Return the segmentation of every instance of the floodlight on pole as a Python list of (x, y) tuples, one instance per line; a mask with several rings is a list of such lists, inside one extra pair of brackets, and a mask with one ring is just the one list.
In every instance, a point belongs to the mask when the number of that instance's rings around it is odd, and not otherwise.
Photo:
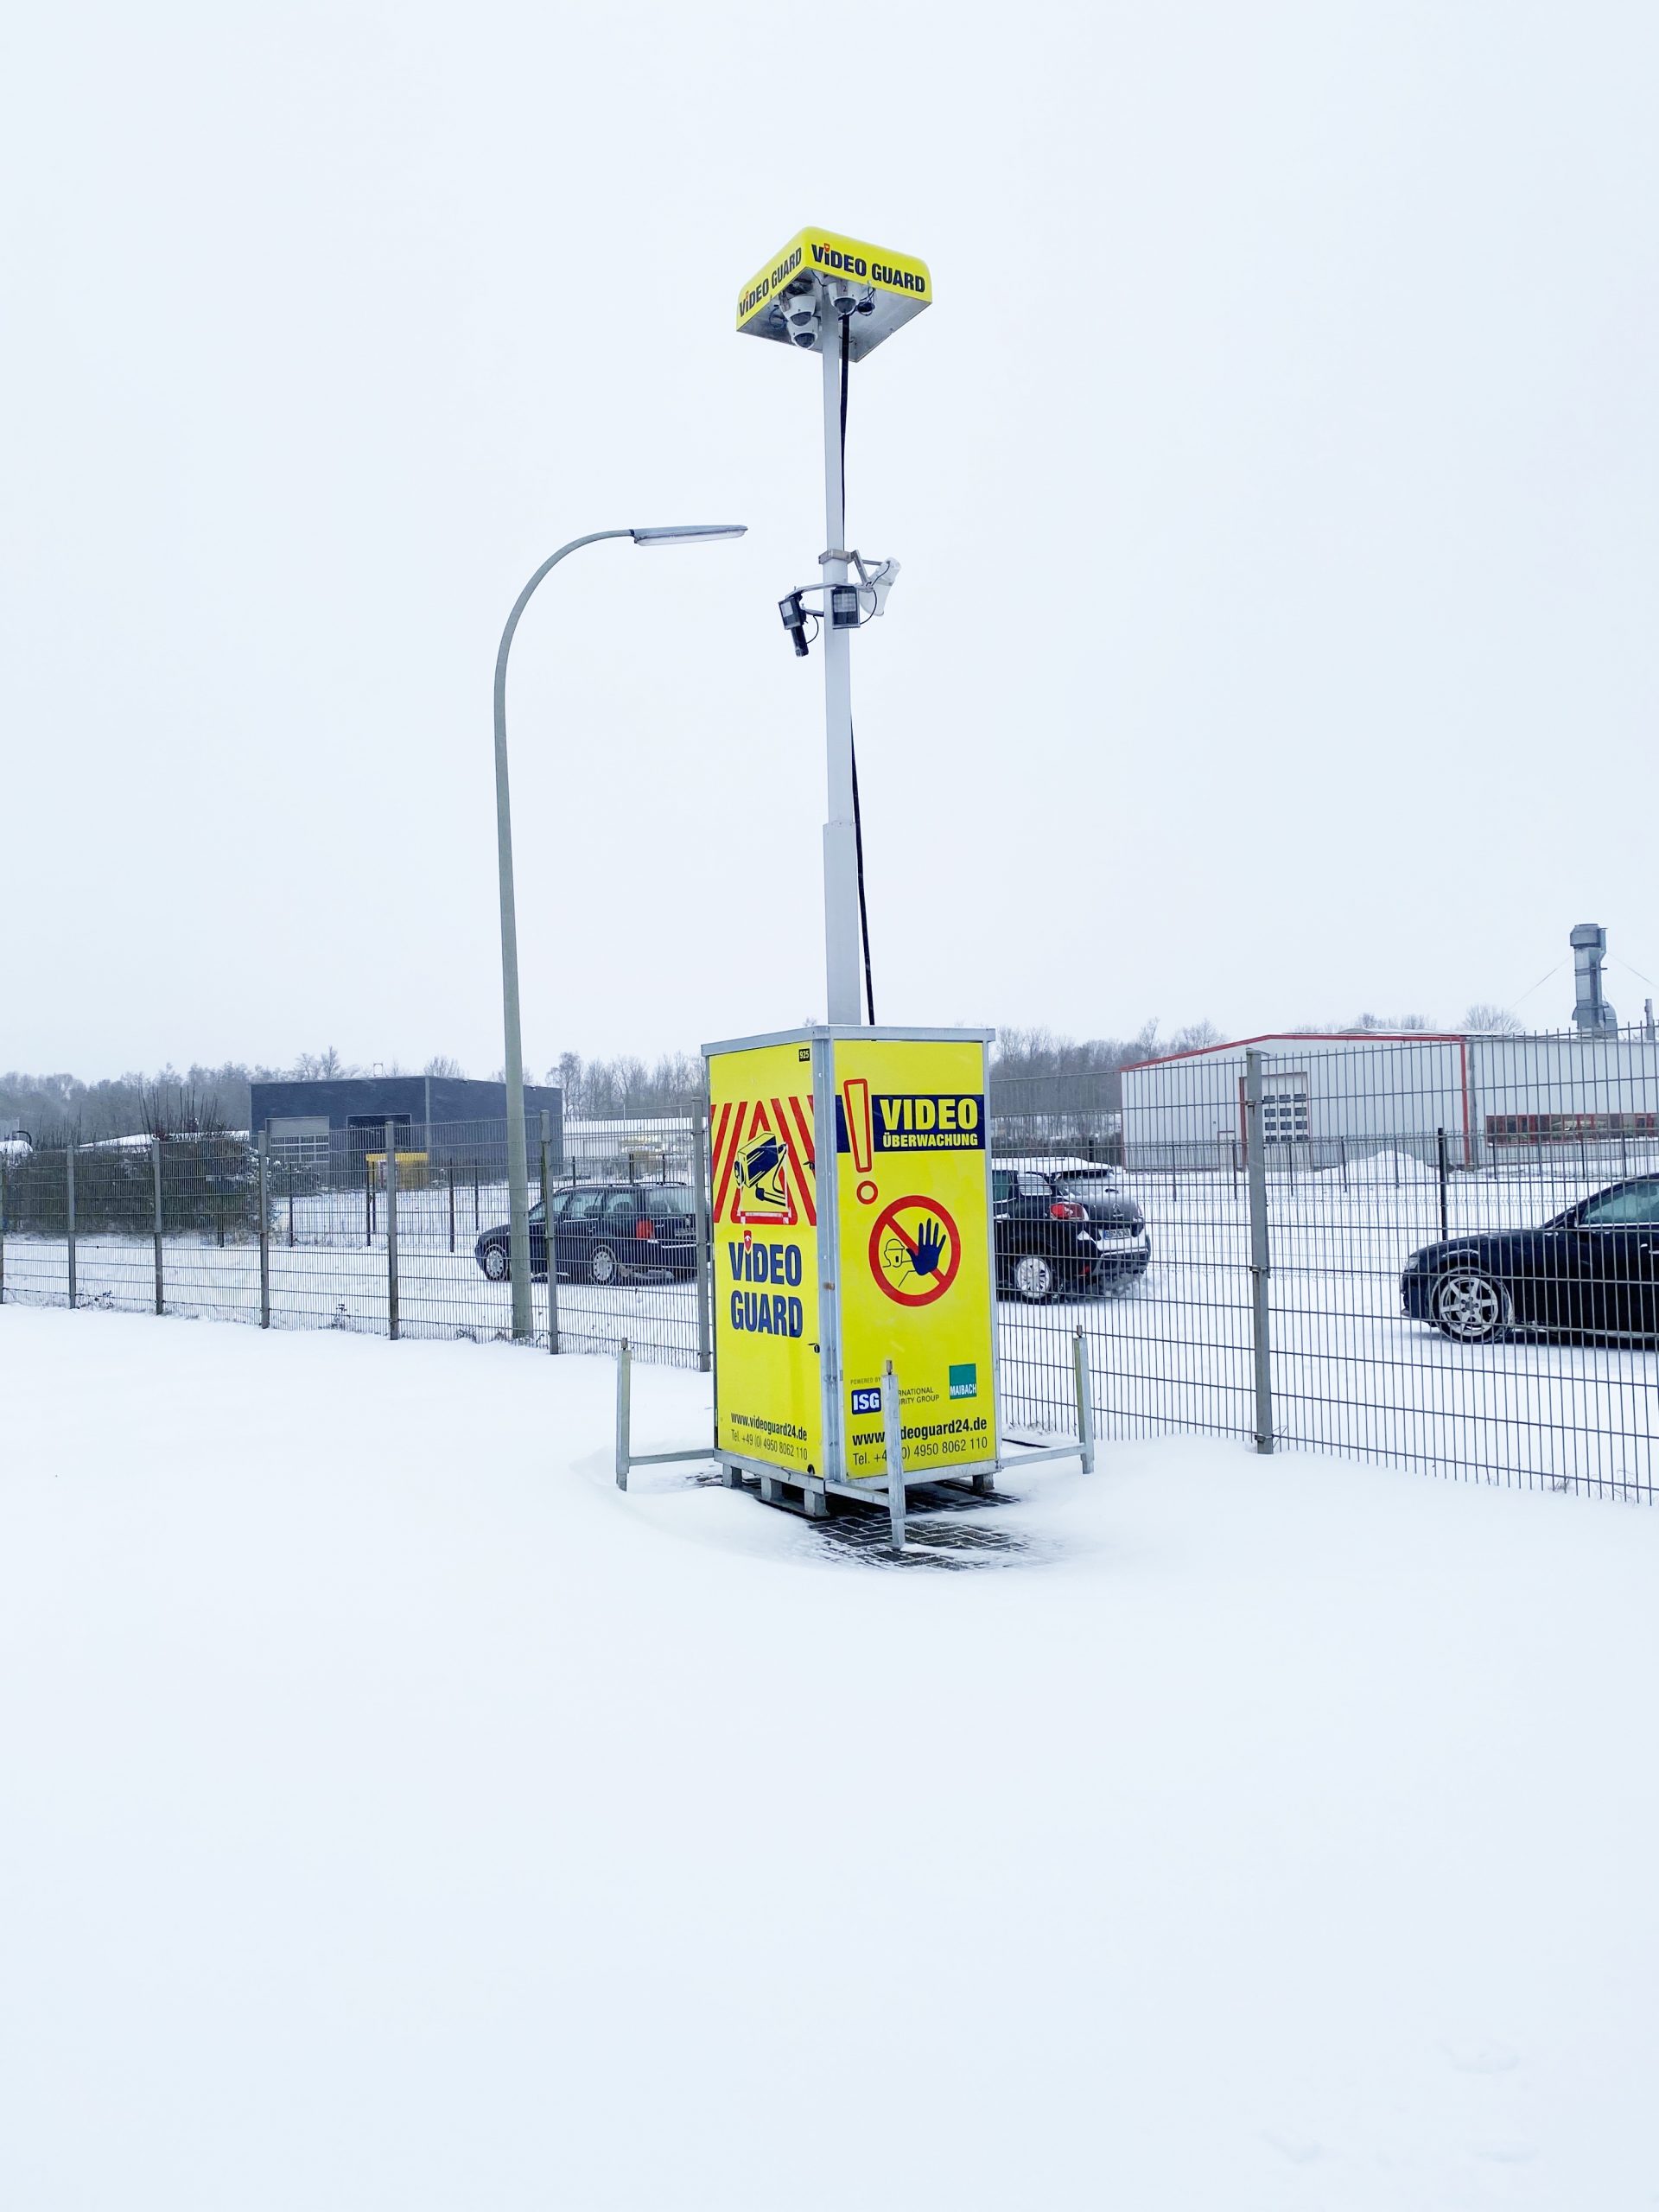
[[(866, 1004), (860, 987), (861, 941), (849, 638), (861, 620), (858, 594), (849, 590), (842, 456), (842, 363), (855, 364), (931, 304), (933, 295), (930, 272), (920, 260), (823, 230), (801, 231), (741, 289), (737, 308), (737, 332), (821, 354), (827, 550), (820, 557), (823, 586), (828, 805), (823, 848), (827, 1017), (831, 1025), (862, 1026)], [(798, 593), (779, 605), (797, 655), (807, 649)], [(897, 563), (884, 569), (874, 612), (882, 612)]]
[[(638, 546), (728, 539), (743, 536), (747, 526), (723, 524), (635, 527), (591, 533), (564, 544), (534, 572), (512, 607), (500, 640), (494, 678), (494, 749), (503, 1000), (512, 1337), (527, 1341), (533, 1333), (530, 1258), (527, 1141), (524, 1115), (523, 1063), (505, 718), (505, 684), (510, 648), (520, 619), (533, 594), (550, 570), (575, 550), (606, 539), (629, 538)], [(555, 1297), (553, 1239), (547, 1235), (550, 1316)]]

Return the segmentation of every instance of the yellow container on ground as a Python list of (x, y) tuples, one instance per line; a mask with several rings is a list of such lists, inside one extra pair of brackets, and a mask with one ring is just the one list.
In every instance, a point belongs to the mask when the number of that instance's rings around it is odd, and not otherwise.
[(987, 1104), (988, 1033), (812, 1029), (705, 1047), (709, 1075), (717, 1451), (759, 1470), (830, 1484), (886, 1479), (887, 1460), (880, 1391), (888, 1359), (899, 1379), (906, 1478), (983, 1471), (996, 1464), (995, 1306)]

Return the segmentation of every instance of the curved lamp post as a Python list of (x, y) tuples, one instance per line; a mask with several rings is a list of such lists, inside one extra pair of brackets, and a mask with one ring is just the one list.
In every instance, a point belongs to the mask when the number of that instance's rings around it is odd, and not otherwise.
[[(567, 556), (583, 546), (607, 539), (630, 538), (637, 544), (646, 545), (732, 538), (744, 535), (747, 525), (699, 524), (614, 530), (588, 534), (564, 544), (534, 572), (514, 604), (501, 637), (494, 677), (494, 744), (504, 1016), (510, 1225), (509, 1237), (513, 1338), (528, 1340), (532, 1334), (527, 1155), (505, 723), (505, 683), (510, 647), (521, 615), (543, 579)], [(555, 1255), (549, 1236), (550, 1299)]]

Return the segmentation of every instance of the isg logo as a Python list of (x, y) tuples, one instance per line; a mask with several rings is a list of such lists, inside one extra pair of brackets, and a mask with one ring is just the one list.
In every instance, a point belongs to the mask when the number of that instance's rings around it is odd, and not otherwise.
[(851, 1411), (854, 1415), (878, 1414), (882, 1410), (882, 1398), (880, 1388), (869, 1389), (855, 1389), (851, 1393)]

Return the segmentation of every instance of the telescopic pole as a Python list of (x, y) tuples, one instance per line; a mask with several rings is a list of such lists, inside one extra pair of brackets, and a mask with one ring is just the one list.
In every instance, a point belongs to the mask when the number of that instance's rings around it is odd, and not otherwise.
[[(830, 1025), (860, 1027), (863, 1022), (850, 686), (850, 631), (835, 628), (831, 617), (834, 587), (849, 580), (845, 558), (827, 557), (823, 563), (828, 816), (823, 832), (827, 1016)], [(827, 553), (845, 554), (845, 505), (840, 420), (842, 321), (827, 296), (820, 293)]]

